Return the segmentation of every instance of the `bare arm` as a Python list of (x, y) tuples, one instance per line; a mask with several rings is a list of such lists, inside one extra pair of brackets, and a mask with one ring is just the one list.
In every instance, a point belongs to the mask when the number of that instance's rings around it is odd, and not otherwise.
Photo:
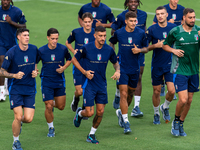
[(16, 74), (10, 73), (8, 73), (5, 69), (1, 68), (0, 71), (0, 76), (7, 77), (7, 78), (11, 78), (22, 79), (23, 75), (26, 75), (24, 73), (20, 71)]
[(171, 47), (168, 45), (164, 45), (162, 46), (163, 50), (164, 50), (170, 53), (172, 53), (177, 56), (179, 57), (183, 57), (184, 55), (184, 51), (179, 49), (175, 49)]
[(120, 77), (120, 66), (118, 62), (114, 64), (113, 65), (114, 69), (116, 70), (114, 74), (111, 78), (114, 80), (118, 80)]
[(56, 69), (56, 72), (61, 73), (63, 73), (66, 68), (71, 64), (71, 60), (69, 61), (70, 60), (66, 61), (65, 65), (63, 66), (59, 65), (59, 68)]
[(92, 79), (94, 75), (94, 71), (89, 70), (87, 71), (83, 69), (75, 57), (73, 57), (72, 60), (73, 65), (83, 74), (89, 79), (91, 80)]
[(78, 21), (81, 27), (83, 27), (82, 19), (78, 16)]
[(76, 50), (75, 51), (71, 44), (70, 42), (69, 44), (67, 40), (65, 44), (69, 50), (70, 50), (75, 56)]
[(115, 31), (113, 28), (111, 31), (111, 36), (113, 36)]
[(106, 28), (111, 28), (112, 23), (107, 23), (109, 24), (105, 23), (101, 23), (98, 19), (96, 19), (97, 23), (96, 21), (96, 28), (98, 26), (102, 26)]
[(115, 45), (110, 42), (110, 44), (109, 44), (114, 50), (115, 52)]
[(158, 40), (158, 43), (153, 44), (148, 46), (149, 51), (154, 50), (156, 48), (162, 48), (164, 40), (160, 40), (162, 41)]
[(134, 48), (132, 48), (133, 55), (134, 54), (143, 53), (147, 53), (149, 51), (148, 47), (138, 48), (137, 47), (134, 43)]
[(10, 16), (8, 14), (6, 17), (6, 21), (10, 24), (16, 27), (17, 28), (26, 28), (26, 24), (19, 24), (13, 21), (12, 20)]

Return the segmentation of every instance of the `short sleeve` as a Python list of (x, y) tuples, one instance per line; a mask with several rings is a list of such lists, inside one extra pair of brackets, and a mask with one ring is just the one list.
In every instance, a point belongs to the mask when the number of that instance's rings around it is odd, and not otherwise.
[(152, 36), (152, 32), (150, 28), (148, 28), (146, 33), (147, 37), (148, 43), (151, 43), (153, 39)]
[(156, 16), (155, 14), (153, 21), (153, 22), (157, 23), (158, 21), (156, 17)]
[(82, 48), (78, 50), (76, 54), (74, 56), (78, 61), (82, 58), (85, 58), (86, 54), (86, 50), (85, 47), (82, 47)]
[(65, 51), (65, 57), (66, 61), (71, 61), (71, 59), (72, 59), (70, 54), (66, 46)]
[(75, 42), (75, 34), (74, 30), (73, 30), (67, 40), (69, 44), (73, 42), (74, 40)]
[(111, 26), (111, 28), (115, 30), (115, 31), (120, 28), (122, 27), (123, 23), (124, 20), (118, 15), (117, 17)]
[(5, 55), (3, 63), (1, 67), (6, 70), (8, 70), (8, 68), (9, 68), (13, 58), (11, 57), (13, 57), (11, 53), (11, 51), (8, 51)]
[(79, 18), (82, 18), (83, 12), (83, 6), (82, 6), (78, 13)]
[(113, 49), (112, 48), (110, 55), (110, 59), (109, 59), (113, 65), (114, 64), (117, 63), (117, 57)]
[(114, 32), (114, 34), (109, 40), (112, 44), (116, 44), (118, 42), (117, 33), (118, 32)]

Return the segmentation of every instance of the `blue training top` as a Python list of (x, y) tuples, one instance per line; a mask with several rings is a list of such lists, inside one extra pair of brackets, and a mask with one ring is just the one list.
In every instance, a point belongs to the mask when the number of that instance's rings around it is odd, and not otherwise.
[(28, 43), (28, 48), (26, 51), (22, 51), (19, 47), (18, 45), (13, 46), (11, 49), (9, 49), (5, 55), (4, 61), (2, 65), (2, 68), (6, 70), (10, 73), (14, 73), (15, 74), (19, 72), (19, 71), (24, 72), (25, 75), (24, 75), (22, 79), (9, 78), (8, 81), (9, 93), (11, 94), (30, 95), (35, 94), (36, 92), (36, 85), (35, 78), (32, 78), (32, 71), (35, 70), (35, 65), (37, 61), (38, 57), (38, 50), (36, 46), (29, 44)]
[(6, 15), (9, 15), (14, 22), (21, 24), (25, 24), (26, 22), (25, 16), (24, 15), (22, 11), (18, 8), (14, 6), (10, 5), (10, 8), (7, 10), (3, 10), (1, 5), (0, 10), (0, 42), (0, 46), (4, 47), (8, 50), (9, 49), (15, 45), (17, 44), (16, 34), (17, 28), (15, 26), (11, 25), (7, 22), (6, 21)]

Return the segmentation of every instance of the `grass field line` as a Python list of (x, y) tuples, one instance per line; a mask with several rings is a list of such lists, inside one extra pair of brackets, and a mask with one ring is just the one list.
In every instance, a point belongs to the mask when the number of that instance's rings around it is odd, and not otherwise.
[[(60, 3), (72, 5), (82, 6), (85, 4), (73, 2), (69, 2), (56, 0), (40, 0), (42, 1), (51, 2)], [(112, 10), (123, 11), (125, 10), (123, 9), (110, 7)], [(149, 15), (155, 15), (155, 13), (149, 12), (145, 12)], [(200, 19), (196, 18), (196, 21), (200, 21)], [(25, 0), (16, 0), (19, 1), (27, 1)]]

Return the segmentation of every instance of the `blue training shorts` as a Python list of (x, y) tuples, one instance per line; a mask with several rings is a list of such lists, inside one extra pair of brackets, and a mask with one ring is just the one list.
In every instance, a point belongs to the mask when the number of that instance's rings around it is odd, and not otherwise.
[(107, 90), (106, 86), (105, 89), (96, 89), (91, 87), (85, 86), (87, 87), (83, 88), (83, 104), (85, 107), (90, 106), (94, 106), (94, 100), (96, 104), (107, 104), (108, 102), (107, 94)]
[(54, 97), (62, 96), (66, 95), (65, 88), (66, 87), (58, 88), (52, 88), (44, 86), (42, 86), (41, 91), (42, 89), (42, 93), (43, 101), (54, 100)]
[(10, 104), (10, 108), (12, 109), (16, 107), (20, 106), (28, 108), (32, 108), (35, 109), (35, 94), (29, 95), (22, 95), (14, 94), (10, 94), (9, 96)]
[(165, 82), (173, 82), (173, 75), (170, 71), (170, 67), (162, 68), (164, 67), (152, 67), (151, 73), (152, 85), (154, 86), (161, 85), (163, 82), (163, 77), (164, 75)]
[(134, 74), (129, 74), (121, 73), (119, 80), (117, 81), (117, 85), (127, 85), (133, 88), (136, 88), (137, 86), (137, 85), (139, 78), (139, 74), (140, 72), (139, 71)]
[(181, 91), (188, 90), (188, 92), (198, 92), (199, 90), (199, 76), (198, 74), (190, 76), (180, 75), (181, 74), (176, 74), (174, 79), (175, 79), (174, 85), (175, 84), (176, 93), (180, 92)]
[(81, 85), (82, 85), (83, 81), (83, 77), (84, 75), (82, 73), (77, 75), (75, 72), (73, 75), (74, 86)]

